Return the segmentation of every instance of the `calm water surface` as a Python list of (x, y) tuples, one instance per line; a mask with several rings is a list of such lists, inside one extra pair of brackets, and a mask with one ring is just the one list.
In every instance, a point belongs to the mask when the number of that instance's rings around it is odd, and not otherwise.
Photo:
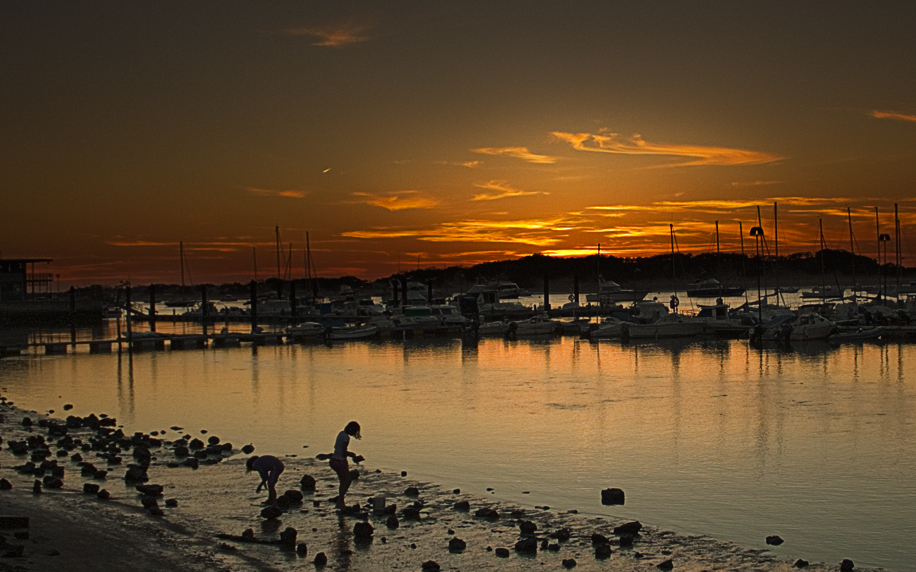
[[(546, 340), (485, 339), (473, 346), (456, 339), (415, 340), (154, 352), (134, 354), (43, 356), (41, 352), (0, 360), (0, 389), (20, 407), (44, 411), (73, 403), (72, 414), (109, 413), (129, 430), (166, 430), (177, 425), (194, 434), (203, 428), (238, 446), (253, 442), (260, 453), (313, 455), (331, 450), (335, 434), (352, 418), (362, 423), (364, 439), (350, 447), (366, 457), (369, 469), (407, 470), (411, 477), (515, 502), (633, 519), (686, 534), (700, 533), (762, 549), (766, 535), (779, 534), (787, 543), (770, 549), (778, 556), (834, 563), (848, 557), (860, 566), (882, 566), (892, 570), (910, 569), (914, 556), (916, 500), (916, 345), (801, 345), (790, 351), (758, 350), (741, 341), (629, 345), (557, 337)], [(624, 507), (601, 507), (600, 489), (621, 487), (627, 495)]]

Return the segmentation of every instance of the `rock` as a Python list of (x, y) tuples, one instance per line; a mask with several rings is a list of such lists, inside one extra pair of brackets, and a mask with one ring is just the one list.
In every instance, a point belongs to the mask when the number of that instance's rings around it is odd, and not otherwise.
[(290, 499), (284, 495), (280, 495), (276, 500), (276, 505), (281, 511), (285, 511), (290, 507), (291, 503)]
[(632, 521), (634, 522), (629, 522), (614, 528), (613, 533), (616, 535), (630, 534), (633, 535), (638, 534), (642, 527), (641, 523), (637, 521)]
[(522, 533), (527, 535), (534, 534), (537, 529), (537, 525), (533, 522), (529, 521), (523, 521), (519, 523), (519, 527)]
[(164, 488), (162, 485), (158, 485), (154, 484), (150, 485), (142, 484), (144, 485), (136, 485), (135, 489), (143, 495), (155, 497), (163, 495)]
[(460, 501), (456, 503), (455, 502), (454, 508), (455, 510), (462, 511), (466, 512), (470, 510), (470, 503), (467, 501)]
[(307, 544), (304, 542), (302, 542), (297, 545), (296, 550), (298, 556), (303, 557), (307, 556), (308, 550)]
[(593, 545), (608, 544), (610, 540), (605, 536), (599, 533), (593, 533), (591, 536), (591, 541)]
[(618, 488), (609, 488), (601, 491), (601, 501), (603, 505), (621, 505), (625, 504), (625, 498), (624, 491)]
[(289, 499), (290, 503), (300, 503), (304, 500), (304, 496), (301, 491), (291, 489), (284, 492), (283, 496)]
[(496, 520), (499, 518), (499, 514), (496, 510), (488, 508), (482, 508), (475, 511), (475, 516), (492, 520)]
[(799, 559), (794, 563), (794, 567), (799, 568), (804, 568), (808, 566), (809, 566), (809, 562), (803, 559)]
[(316, 491), (316, 480), (312, 476), (308, 475), (304, 475), (300, 481), (300, 488), (305, 491)]
[(127, 471), (125, 475), (124, 480), (129, 483), (138, 482), (145, 482), (149, 480), (146, 469), (144, 467), (136, 466), (131, 466)]
[(70, 404), (66, 404), (63, 406), (63, 410), (67, 411), (72, 409), (74, 405)]
[(103, 489), (97, 493), (97, 497), (102, 500), (107, 500), (110, 498), (110, 494), (107, 490)]
[(297, 531), (295, 528), (289, 527), (280, 533), (280, 545), (284, 547), (292, 549), (296, 547)]
[(658, 564), (656, 567), (661, 570), (672, 570), (673, 568), (673, 562), (670, 558)]
[(360, 474), (358, 470), (354, 469), (350, 471), (350, 476), (352, 481), (355, 481), (359, 479)]
[(191, 453), (188, 447), (184, 445), (180, 445), (175, 447), (174, 454), (179, 457), (186, 457)]
[(422, 563), (421, 568), (424, 572), (434, 572), (440, 570), (440, 565), (434, 561), (430, 560)]
[(570, 530), (566, 528), (562, 528), (550, 534), (549, 536), (560, 541), (568, 541), (571, 536)]
[[(553, 552), (559, 552), (560, 548), (560, 547), (559, 543), (554, 543), (552, 544), (548, 544), (546, 545), (546, 549)], [(542, 545), (544, 544), (543, 542)]]
[(405, 490), (404, 495), (407, 496), (415, 497), (419, 496), (419, 489), (416, 487), (409, 487)]
[(172, 508), (178, 507), (178, 503), (177, 499), (171, 498), (165, 501), (166, 506)]
[(188, 457), (182, 464), (186, 466), (188, 466), (196, 470), (199, 466), (199, 460), (195, 457)]
[(452, 491), (454, 495), (455, 494), (460, 494), (461, 491), (460, 488), (457, 488)]
[(33, 487), (33, 493), (37, 494), (42, 493), (42, 482), (36, 479), (34, 482)]
[(563, 560), (562, 561), (562, 566), (565, 568), (569, 569), (574, 568), (577, 564), (576, 560), (574, 559), (565, 559)]
[(260, 515), (262, 518), (269, 519), (275, 519), (279, 517), (283, 514), (283, 511), (275, 505), (270, 505), (261, 510)]
[(460, 553), (466, 549), (466, 542), (458, 538), (452, 538), (449, 542), (448, 549), (449, 547), (449, 552), (456, 553)]
[(497, 548), (495, 551), (496, 556), (502, 558), (507, 558), (510, 556), (510, 552), (508, 549), (504, 548)]
[(189, 442), (188, 447), (192, 450), (200, 450), (204, 448), (204, 442), (199, 439), (195, 438)]
[(403, 508), (402, 515), (405, 519), (410, 520), (419, 520), (421, 515), (420, 509), (414, 506), (411, 506)]
[(244, 454), (248, 454), (249, 456), (255, 450), (254, 446), (250, 444), (243, 446), (241, 450)]
[(772, 545), (776, 546), (780, 545), (785, 541), (777, 535), (770, 535), (772, 536), (767, 536), (765, 540), (767, 545)]
[(619, 546), (624, 547), (632, 547), (634, 543), (635, 536), (630, 534), (624, 534), (619, 537)]
[(848, 559), (844, 559), (840, 564), (840, 572), (851, 572), (854, 568), (854, 562)]
[(26, 416), (22, 419), (21, 424), (21, 425), (25, 427), (29, 427), (33, 425), (31, 418)]
[(12, 489), (12, 485), (11, 482), (4, 478), (0, 479), (0, 490), (8, 490)]
[(386, 526), (390, 529), (397, 529), (399, 526), (399, 521), (396, 516), (391, 515), (387, 518), (386, 522)]
[(537, 554), (537, 541), (532, 538), (527, 538), (519, 541), (515, 544), (515, 550), (520, 553), (527, 554)]
[(145, 508), (150, 509), (158, 506), (158, 501), (156, 497), (147, 496), (143, 496), (141, 499), (141, 503)]
[(43, 477), (43, 484), (46, 488), (53, 489), (58, 489), (63, 487), (63, 482), (60, 478), (50, 475)]
[(327, 563), (327, 557), (324, 552), (319, 552), (315, 557), (314, 561), (313, 561), (316, 566), (325, 566)]
[(254, 533), (253, 529), (249, 528), (244, 530), (241, 536), (245, 539), (250, 541), (254, 539)]
[(354, 525), (353, 531), (354, 539), (359, 540), (364, 540), (371, 539), (374, 533), (374, 529), (370, 523), (366, 522), (359, 522)]
[(595, 557), (599, 559), (606, 559), (610, 557), (612, 553), (612, 550), (609, 544), (600, 544), (595, 546)]
[(210, 436), (208, 439), (208, 444), (211, 445), (218, 445), (220, 442), (220, 438), (216, 436)]

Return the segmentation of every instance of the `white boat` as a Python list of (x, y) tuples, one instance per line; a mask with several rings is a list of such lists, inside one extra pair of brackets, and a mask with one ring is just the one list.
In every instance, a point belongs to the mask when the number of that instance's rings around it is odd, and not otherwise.
[(377, 337), (379, 333), (379, 326), (368, 324), (364, 325), (340, 326), (330, 328), (328, 332), (328, 338), (332, 340), (341, 340), (364, 339)]
[(729, 314), (729, 305), (720, 300), (714, 305), (699, 305), (700, 310), (697, 315), (697, 319), (701, 319), (705, 321), (704, 329), (706, 333), (722, 338), (739, 338), (747, 335), (750, 324), (739, 318), (732, 318)]
[(835, 323), (818, 314), (806, 314), (799, 317), (795, 322), (791, 324), (791, 331), (789, 335), (789, 341), (803, 341), (826, 340), (833, 333), (837, 332), (837, 327)]
[(745, 293), (745, 289), (738, 287), (727, 287), (723, 285), (715, 278), (705, 278), (707, 279), (698, 280), (687, 287), (686, 292), (688, 297), (708, 298), (741, 296)]
[(540, 316), (535, 316), (526, 320), (511, 322), (509, 328), (509, 333), (518, 336), (525, 336), (548, 335), (556, 333), (559, 326), (558, 322), (542, 315)]
[(885, 332), (885, 328), (881, 326), (875, 326), (873, 327), (862, 327), (846, 330), (842, 330), (828, 336), (827, 341), (833, 343), (852, 342), (872, 340), (880, 339)]
[(810, 290), (802, 291), (800, 294), (801, 298), (805, 299), (820, 298), (839, 298), (843, 294), (838, 292), (831, 286), (822, 287), (816, 286)]
[(590, 339), (603, 339), (618, 338), (622, 336), (624, 331), (624, 326), (623, 322), (616, 318), (611, 317), (607, 317), (599, 324), (593, 325), (588, 334)]
[(305, 322), (295, 326), (286, 328), (285, 332), (288, 338), (298, 342), (314, 340), (321, 338), (325, 333), (327, 328), (321, 324), (316, 322)]
[(654, 339), (701, 336), (705, 330), (705, 320), (699, 319), (682, 314), (668, 314), (651, 323), (628, 325), (628, 335), (630, 339)]
[(478, 325), (477, 332), (479, 336), (503, 336), (507, 335), (509, 331), (510, 323), (504, 319), (500, 321), (485, 322)]
[(598, 292), (594, 294), (586, 294), (586, 301), (592, 303), (598, 303), (604, 305), (613, 305), (622, 302), (635, 302), (643, 300), (648, 293), (648, 290), (634, 290), (622, 288), (618, 283), (604, 279), (599, 274), (598, 281)]

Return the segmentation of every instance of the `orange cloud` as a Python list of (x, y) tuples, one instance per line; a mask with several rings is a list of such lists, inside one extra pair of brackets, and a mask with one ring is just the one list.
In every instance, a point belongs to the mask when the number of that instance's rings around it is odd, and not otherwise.
[(263, 196), (269, 196), (291, 198), (304, 198), (307, 193), (306, 191), (292, 190), (280, 190), (246, 187), (245, 190), (252, 194)]
[(492, 180), (485, 183), (474, 183), (475, 187), (496, 191), (496, 193), (484, 193), (475, 195), (471, 200), (477, 201), (486, 200), (495, 200), (512, 197), (536, 195), (541, 194), (550, 194), (546, 192), (534, 191), (525, 191), (517, 189), (507, 185), (505, 181), (497, 180)]
[(552, 164), (556, 162), (556, 157), (531, 153), (526, 147), (488, 147), (484, 148), (471, 149), (472, 152), (497, 156), (506, 156), (521, 159), (531, 163), (542, 164)]
[(319, 28), (315, 27), (311, 28), (300, 28), (283, 30), (283, 34), (295, 36), (311, 36), (317, 40), (310, 45), (322, 47), (339, 47), (350, 44), (364, 42), (372, 39), (364, 33), (370, 28), (364, 25), (351, 24), (342, 26)]
[(438, 205), (438, 201), (422, 194), (417, 191), (401, 191), (401, 192), (387, 196), (358, 192), (353, 193), (353, 195), (359, 197), (361, 203), (379, 207), (392, 211), (412, 209), (430, 209), (434, 208)]
[(365, 239), (406, 238), (415, 238), (419, 240), (434, 242), (514, 243), (538, 246), (548, 246), (561, 242), (564, 236), (559, 233), (577, 229), (585, 221), (563, 217), (558, 217), (551, 219), (529, 219), (506, 221), (480, 220), (467, 220), (442, 223), (435, 227), (424, 229), (403, 229), (377, 228), (369, 230), (345, 232), (343, 236)]
[(761, 164), (779, 161), (782, 157), (767, 153), (739, 149), (690, 145), (666, 144), (651, 143), (644, 140), (639, 134), (635, 134), (625, 141), (619, 139), (616, 133), (602, 131), (598, 134), (580, 133), (552, 132), (553, 136), (568, 143), (576, 150), (618, 154), (639, 155), (660, 155), (698, 158), (697, 160), (674, 164), (670, 166), (692, 166), (709, 165), (726, 166)]
[(916, 115), (910, 115), (902, 114), (894, 112), (887, 112), (874, 110), (869, 113), (869, 115), (876, 118), (885, 119), (890, 119), (906, 121), (916, 122)]

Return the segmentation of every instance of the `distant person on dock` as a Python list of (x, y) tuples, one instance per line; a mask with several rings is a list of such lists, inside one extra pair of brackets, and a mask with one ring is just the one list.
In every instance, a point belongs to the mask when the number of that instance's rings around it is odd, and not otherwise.
[(351, 421), (346, 426), (338, 435), (335, 442), (334, 452), (329, 461), (330, 467), (337, 473), (340, 482), (339, 487), (339, 495), (335, 506), (339, 509), (346, 509), (345, 495), (349, 488), (352, 481), (348, 464), (347, 457), (352, 457), (357, 464), (364, 459), (362, 456), (358, 456), (348, 450), (351, 436), (361, 440), (360, 426), (357, 422)]
[(256, 489), (256, 493), (260, 493), (262, 488), (266, 485), (270, 494), (265, 504), (270, 505), (275, 504), (277, 499), (276, 484), (280, 475), (284, 470), (284, 465), (281, 460), (276, 457), (268, 455), (262, 456), (253, 456), (246, 460), (246, 473), (254, 470), (258, 472), (262, 480)]

